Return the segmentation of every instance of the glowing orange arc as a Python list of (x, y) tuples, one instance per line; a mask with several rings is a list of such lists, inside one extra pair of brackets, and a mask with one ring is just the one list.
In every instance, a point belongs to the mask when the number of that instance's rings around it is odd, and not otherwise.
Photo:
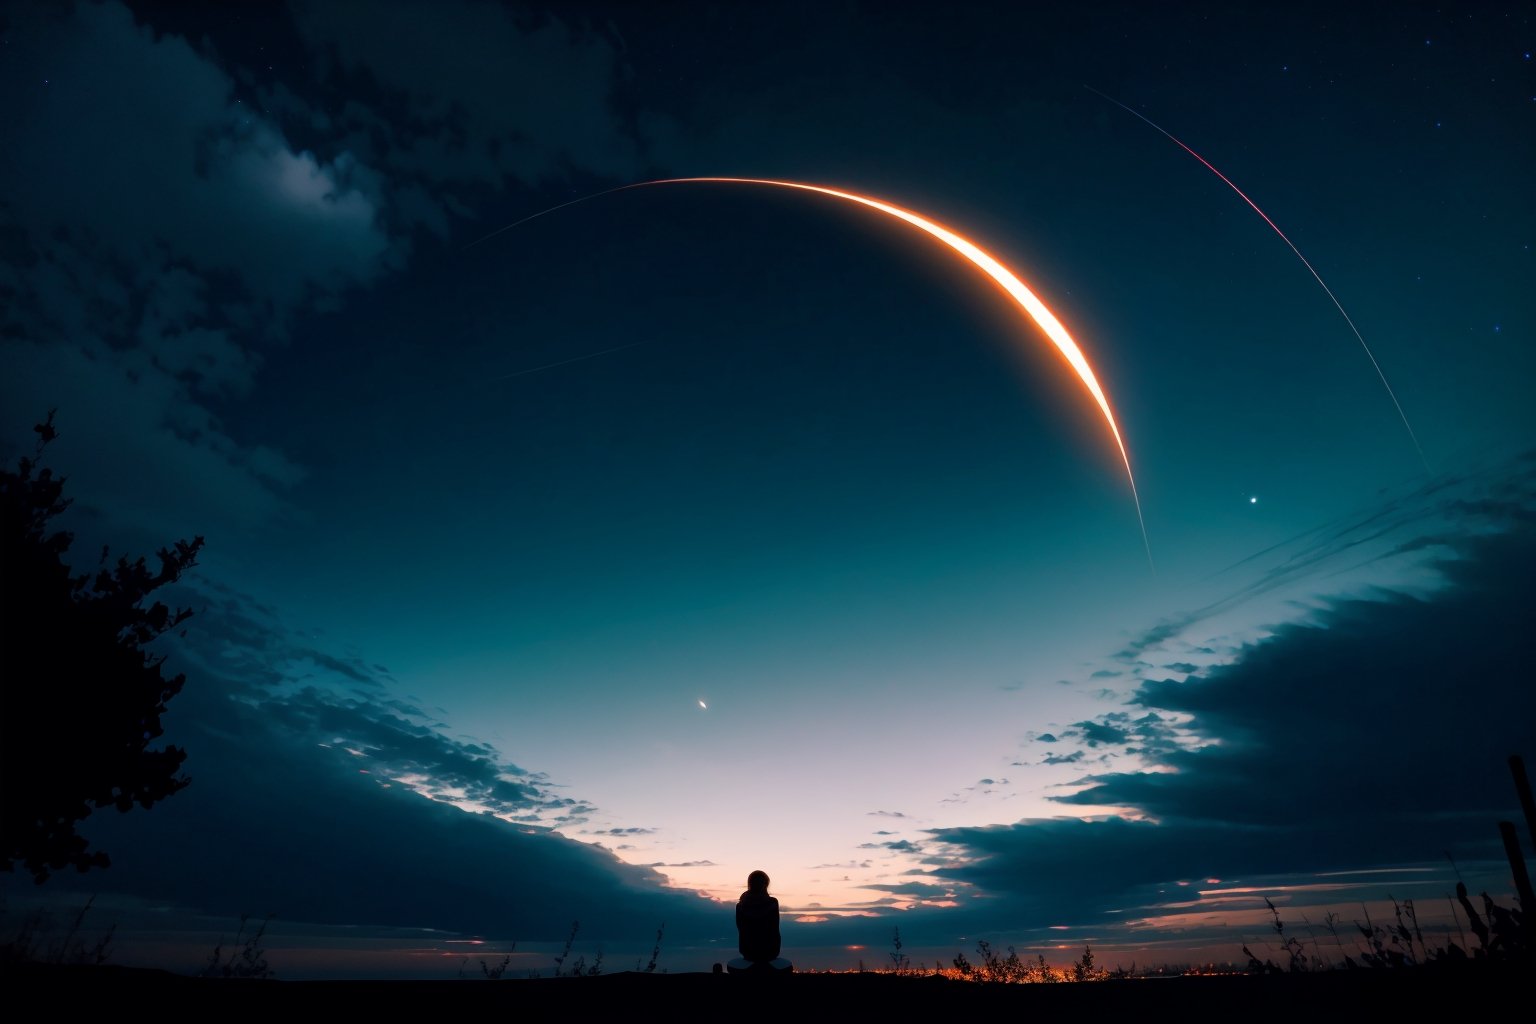
[(661, 179), (640, 184), (645, 185), (709, 182), (753, 184), (782, 187), (818, 193), (860, 204), (899, 219), (937, 239), (965, 258), (986, 274), (1031, 317), (1071, 366), (1100, 409), (1122, 457), (1145, 544), (1147, 540), (1145, 525), (1128, 453), (1109, 402), (1083, 351), (1056, 316), (1016, 275), (998, 260), (975, 244), (952, 230), (908, 210), (873, 198), (822, 186), (780, 180), (725, 177), (697, 177), (693, 178)]

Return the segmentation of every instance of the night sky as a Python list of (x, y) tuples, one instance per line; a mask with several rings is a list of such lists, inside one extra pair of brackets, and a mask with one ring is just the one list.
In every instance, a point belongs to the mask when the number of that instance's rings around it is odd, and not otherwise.
[[(666, 921), (663, 967), (703, 970), (735, 946), (730, 908), (751, 869), (766, 869), (786, 912), (785, 954), (817, 967), (883, 958), (893, 930), (931, 962), (990, 938), (1033, 950), (1094, 944), (1107, 964), (1221, 958), (1267, 933), (1266, 895), (1294, 920), (1405, 897), (1440, 903), (1456, 877), (1507, 894), (1494, 820), (1516, 814), (1504, 758), (1536, 755), (1530, 640), (1536, 605), (1536, 18), (1528, 5), (918, 4), (444, 3), (4, 4), (0, 20), (0, 456), (30, 451), (31, 425), (58, 409), (48, 463), (68, 476), (79, 557), (204, 535), (208, 546), (176, 599), (196, 612), (166, 665), (189, 678), (164, 719), (193, 785), (150, 811), (95, 813), (80, 830), (114, 859), (106, 871), (3, 883), (8, 908), (83, 901), (119, 931), (117, 960), (184, 966), (243, 913), (270, 914), (278, 974), (451, 974), (461, 952), (521, 943), (519, 966), (542, 967), (578, 918), (583, 949), (638, 956)], [(480, 240), (517, 219), (626, 183), (697, 175), (787, 179), (871, 195), (952, 227), (1011, 267), (1081, 343), (1123, 431), (1145, 518), (1147, 552), (1121, 458), (1092, 398), (1042, 333), (967, 262), (891, 217), (820, 195), (742, 184), (669, 184), (602, 195)], [(1422, 447), (1422, 456), (1350, 325), (1285, 241), (1221, 179), (1163, 135), (1085, 85), (1143, 114), (1221, 169), (1303, 253), (1367, 342)]]

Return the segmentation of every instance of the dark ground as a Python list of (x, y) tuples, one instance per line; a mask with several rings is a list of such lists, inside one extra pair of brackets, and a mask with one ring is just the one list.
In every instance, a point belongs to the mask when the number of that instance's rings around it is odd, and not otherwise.
[(202, 1019), (284, 1012), (310, 1017), (318, 1012), (360, 1017), (437, 1016), (491, 1011), (542, 1020), (617, 1013), (644, 1020), (736, 1017), (790, 1021), (882, 1017), (897, 1021), (924, 1014), (950, 1021), (963, 1014), (984, 1024), (988, 1014), (1065, 1020), (1329, 1020), (1366, 1015), (1365, 1020), (1472, 1019), (1529, 1019), (1536, 993), (1531, 969), (1411, 971), (1338, 971), (1312, 975), (1191, 977), (1070, 984), (1001, 985), (879, 974), (799, 974), (781, 978), (749, 979), (725, 975), (621, 973), (593, 978), (486, 981), (249, 981), (193, 978), (132, 968), (9, 965), (0, 973), (6, 1009), (28, 1008), (25, 1019), (195, 1014)]

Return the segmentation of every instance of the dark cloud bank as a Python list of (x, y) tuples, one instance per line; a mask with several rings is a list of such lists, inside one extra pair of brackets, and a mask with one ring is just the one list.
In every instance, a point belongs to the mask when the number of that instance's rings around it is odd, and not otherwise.
[[(1104, 926), (1107, 912), (1156, 915), (1149, 894), (1181, 880), (1287, 878), (1293, 882), (1320, 872), (1431, 864), (1449, 874), (1448, 852), (1463, 864), (1501, 858), (1495, 820), (1518, 816), (1506, 761), (1510, 753), (1536, 754), (1536, 704), (1529, 638), (1536, 593), (1536, 527), (1527, 457), (1522, 485), (1507, 487), (1505, 499), (1443, 506), (1460, 524), (1431, 538), (1435, 546), (1452, 551), (1437, 564), (1445, 584), (1427, 595), (1387, 591), (1329, 601), (1307, 620), (1286, 625), (1240, 651), (1234, 661), (1185, 680), (1145, 681), (1130, 700), (1137, 708), (1078, 725), (1074, 737), (1091, 748), (1119, 745), (1142, 755), (1145, 769), (1092, 775), (1059, 800), (1094, 816), (931, 830), (924, 882), (958, 883), (988, 897), (986, 909), (963, 912), (967, 924), (1039, 927), (1063, 921)], [(1192, 740), (1174, 742), (1158, 723), (1185, 715)], [(1105, 817), (1106, 806), (1133, 813)]]
[(100, 811), (84, 822), (83, 833), (113, 858), (110, 869), (82, 878), (60, 877), (58, 888), (127, 894), (214, 916), (272, 912), (285, 921), (382, 929), (412, 928), (526, 939), (557, 939), (579, 918), (584, 936), (640, 940), (664, 922), (677, 938), (713, 938), (726, 920), (707, 900), (665, 888), (654, 870), (626, 865), (600, 847), (570, 840), (552, 830), (579, 825), (591, 808), (483, 744), (446, 737), (420, 709), (355, 659), (323, 656), (241, 595), (218, 589), (179, 595), (199, 611), (169, 664), (188, 673), (189, 685), (173, 702), (167, 739), (187, 746), (190, 787), (149, 811), (123, 815)]

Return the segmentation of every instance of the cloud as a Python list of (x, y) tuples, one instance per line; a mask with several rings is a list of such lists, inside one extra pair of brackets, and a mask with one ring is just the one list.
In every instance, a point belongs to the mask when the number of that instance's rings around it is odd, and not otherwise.
[[(1153, 815), (1303, 823), (1326, 815), (1360, 823), (1360, 797), (1345, 781), (1391, 764), (1396, 783), (1370, 798), (1375, 813), (1412, 815), (1421, 807), (1462, 808), (1476, 817), (1500, 805), (1477, 794), (1503, 794), (1497, 784), (1463, 762), (1472, 751), (1528, 749), (1536, 733), (1521, 710), (1532, 706), (1529, 689), (1519, 677), (1530, 668), (1520, 638), (1536, 600), (1536, 589), (1524, 574), (1536, 567), (1536, 538), (1528, 521), (1508, 535), (1463, 541), (1463, 557), (1442, 563), (1448, 586), (1428, 598), (1387, 591), (1370, 597), (1332, 600), (1314, 620), (1279, 627), (1271, 638), (1245, 648), (1238, 660), (1182, 682), (1163, 680), (1144, 683), (1133, 698), (1143, 707), (1192, 716), (1195, 737), (1217, 742), (1166, 752), (1160, 763), (1175, 774), (1138, 772), (1098, 777), (1070, 803), (1133, 804)], [(1273, 785), (1274, 765), (1284, 759), (1289, 785)]]
[(1103, 745), (1123, 745), (1129, 741), (1131, 734), (1125, 729), (1112, 724), (1113, 720), (1124, 720), (1126, 716), (1122, 713), (1107, 716), (1099, 722), (1085, 721), (1075, 723), (1071, 736), (1082, 739), (1089, 747), (1097, 747)]
[[(1248, 582), (1202, 607), (1174, 614), (1142, 631), (1114, 655), (1119, 662), (1145, 669), (1146, 657), (1185, 635), (1188, 630), (1261, 596), (1299, 585), (1311, 585), (1325, 569), (1335, 576), (1382, 562), (1434, 550), (1452, 551), (1470, 528), (1498, 528), (1522, 496), (1502, 491), (1509, 483), (1488, 479), (1509, 467), (1496, 466), (1488, 470), (1442, 474), (1373, 508), (1339, 518), (1267, 548), (1226, 568), (1217, 577), (1270, 556), (1284, 555)], [(1198, 645), (1184, 644), (1187, 652), (1207, 655), (1226, 653), (1210, 641)], [(1466, 491), (1481, 487), (1492, 489), (1487, 495), (1468, 497)], [(1338, 567), (1345, 555), (1359, 558), (1354, 565)], [(1528, 468), (1532, 458), (1529, 452), (1515, 461)], [(1447, 524), (1447, 515), (1460, 521), (1455, 525)]]
[[(449, 217), (468, 214), (464, 198), (567, 174), (627, 174), (638, 156), (612, 100), (621, 71), (616, 42), (592, 30), (486, 3), (442, 3), (427, 20), (414, 5), (297, 6), (294, 21), (317, 69), (279, 90), (204, 42), (159, 29), (117, 2), (7, 8), (7, 59), (0, 64), (6, 130), (0, 169), (0, 456), (55, 405), (61, 434), (48, 459), (69, 472), (82, 551), (94, 529), (132, 547), (185, 535), (234, 533), (303, 515), (290, 498), (306, 467), (263, 437), (247, 406), (265, 366), (304, 313), (334, 309), (404, 267), (418, 228), (444, 230)], [(146, 815), (93, 815), (84, 828), (115, 860), (98, 885), (220, 915), (271, 910), (285, 919), (559, 936), (579, 916), (585, 933), (648, 934), (658, 923), (713, 937), (708, 902), (665, 889), (663, 876), (558, 834), (582, 825), (593, 808), (486, 745), (451, 737), (379, 668), (353, 653), (328, 650), (249, 598), (211, 581), (199, 584), (188, 640), (171, 653), (190, 678), (165, 718), (173, 740), (187, 746), (192, 786)]]
[[(1150, 710), (1136, 718), (1126, 712), (1113, 712), (1102, 715), (1096, 720), (1087, 720), (1075, 723), (1072, 728), (1063, 732), (1064, 738), (1081, 741), (1089, 749), (1120, 747), (1129, 754), (1153, 754), (1172, 749), (1178, 745), (1180, 737), (1179, 728), (1169, 718)], [(1048, 759), (1043, 763), (1059, 763)]]
[(215, 48), (150, 24), (178, 18), (151, 12), (137, 16), (120, 2), (20, 6), (7, 13), (7, 59), (0, 63), (0, 92), (7, 96), (5, 158), (0, 161), (0, 346), (8, 371), (0, 380), (0, 456), (52, 407), (59, 407), (61, 436), (51, 455), (70, 464), (79, 511), (97, 511), (157, 544), (170, 535), (246, 530), (296, 513), (288, 495), (308, 474), (294, 457), (260, 437), (260, 419), (242, 415), (265, 366), (302, 312), (337, 308), (407, 265), (420, 227), (441, 233), (476, 204), (504, 202), (504, 190), (569, 175), (632, 177), (640, 153), (615, 95), (624, 79), (619, 43), (588, 26), (511, 10), (499, 3), (458, 0), (435, 5), (429, 19), (410, 3), (292, 4), (290, 28), (310, 54), (278, 85)]
[(716, 866), (715, 862), (708, 860), (691, 860), (693, 861), (677, 862), (672, 863), (666, 862), (656, 862), (647, 866), (654, 868), (688, 868), (697, 867)]
[[(172, 643), (167, 667), (188, 674), (186, 688), (168, 706), (166, 739), (186, 747), (192, 785), (147, 813), (96, 812), (81, 830), (112, 857), (112, 867), (88, 879), (93, 891), (130, 896), (217, 916), (272, 912), (284, 920), (333, 925), (423, 928), (533, 940), (558, 938), (579, 918), (584, 935), (631, 938), (648, 934), (666, 920), (669, 934), (707, 940), (729, 930), (729, 922), (707, 901), (672, 889), (653, 869), (625, 864), (598, 846), (568, 839), (557, 830), (580, 822), (592, 808), (556, 789), (543, 774), (515, 765), (485, 744), (448, 737), (432, 727), (410, 701), (392, 697), (378, 675), (359, 691), (353, 659), (315, 659), (312, 644), (228, 588), (212, 588), (189, 623), (187, 639)], [(634, 836), (650, 829), (613, 827), (602, 834)]]
[(1141, 754), (1144, 768), (1088, 776), (1080, 789), (1053, 799), (1079, 808), (1127, 808), (1118, 816), (1027, 820), (1011, 825), (928, 830), (926, 874), (968, 884), (996, 899), (992, 919), (1027, 923), (1140, 906), (1150, 916), (1174, 912), (1157, 890), (1179, 879), (1292, 876), (1374, 867), (1441, 863), (1449, 850), (1463, 863), (1498, 858), (1494, 821), (1515, 813), (1504, 756), (1536, 747), (1536, 694), (1530, 687), (1529, 620), (1536, 603), (1536, 504), (1528, 472), (1514, 493), (1494, 506), (1444, 502), (1440, 511), (1458, 528), (1434, 530), (1435, 546), (1453, 551), (1435, 562), (1443, 583), (1427, 593), (1382, 589), (1323, 601), (1311, 615), (1244, 646), (1232, 661), (1183, 680), (1147, 680), (1133, 695), (1144, 715), (1119, 712), (1074, 727), (1085, 744)]
[(294, 653), (298, 657), (310, 660), (321, 668), (372, 687), (380, 684), (379, 675), (387, 675), (387, 671), (380, 666), (370, 666), (357, 657), (340, 657), (312, 648), (298, 648)]
[(8, 97), (6, 158), (0, 161), (0, 223), (5, 224), (0, 275), (0, 337), (8, 372), (0, 380), (0, 443), (11, 444), (51, 407), (59, 406), (61, 438), (53, 454), (70, 462), (76, 493), (136, 525), (189, 533), (181, 524), (252, 523), (282, 511), (284, 492), (305, 476), (282, 452), (234, 433), (216, 409), (251, 392), (270, 345), (281, 339), (296, 307), (374, 282), (390, 264), (374, 179), (349, 152), (324, 160), (292, 146), (277, 127), (238, 98), (232, 77), (179, 36), (154, 34), (119, 3), (19, 7), (7, 32), (8, 59), (0, 64), (0, 92)]
[(934, 882), (923, 880), (911, 880), (899, 883), (870, 883), (858, 887), (886, 895), (868, 903), (847, 908), (900, 915), (902, 932), (909, 945), (926, 944), (927, 929), (935, 918), (930, 917), (936, 907), (948, 910), (961, 906), (962, 891), (967, 887), (953, 882)]
[[(177, 327), (207, 303), (202, 272), (233, 274), (266, 306), (288, 307), (308, 289), (345, 287), (376, 276), (387, 243), (375, 217), (377, 198), (353, 179), (356, 161), (343, 153), (323, 164), (308, 152), (295, 151), (275, 126), (236, 98), (234, 79), (185, 40), (136, 24), (125, 6), (111, 3), (29, 11), (10, 32), (10, 56), (0, 72), (6, 95), (19, 98), (9, 125), (8, 157), (0, 166), (7, 212), (42, 257), (128, 262), (124, 269), (147, 279), (171, 270), (168, 281), (155, 281), (149, 323)], [(68, 287), (71, 266), (52, 266), (47, 280)], [(47, 243), (62, 234), (62, 249)]]
[(634, 178), (641, 169), (640, 151), (616, 100), (624, 73), (617, 41), (587, 25), (524, 12), (488, 0), (447, 0), (433, 5), (431, 18), (422, 18), (419, 5), (402, 0), (349, 3), (297, 1), (289, 5), (299, 36), (314, 58), (318, 71), (310, 99), (272, 88), (269, 102), (295, 120), (318, 128), (386, 171), (399, 194), (401, 212), (418, 223), (442, 225), (454, 206), (433, 197), (446, 185), (470, 190), (536, 183), (577, 173), (620, 179)]
[(896, 840), (874, 843), (874, 842), (860, 844), (859, 849), (888, 849), (896, 852), (909, 853), (917, 853), (920, 847), (908, 840)]

